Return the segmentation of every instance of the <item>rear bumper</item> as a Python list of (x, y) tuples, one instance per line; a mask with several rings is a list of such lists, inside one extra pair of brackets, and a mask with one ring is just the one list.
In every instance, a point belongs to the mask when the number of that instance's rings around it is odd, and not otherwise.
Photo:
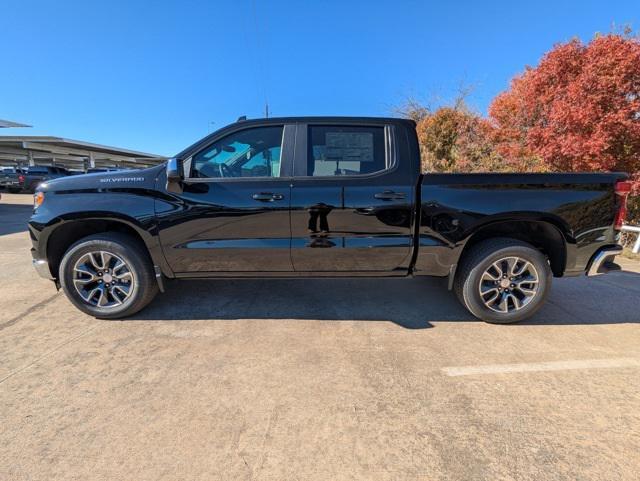
[(620, 266), (613, 262), (615, 257), (620, 254), (623, 250), (622, 246), (612, 246), (608, 247), (605, 247), (599, 250), (592, 258), (586, 273), (587, 276), (594, 276), (608, 273), (609, 272), (621, 270)]

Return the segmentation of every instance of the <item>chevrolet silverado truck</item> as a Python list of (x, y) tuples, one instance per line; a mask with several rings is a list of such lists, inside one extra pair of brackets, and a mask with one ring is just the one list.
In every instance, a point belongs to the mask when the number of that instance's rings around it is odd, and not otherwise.
[(34, 197), (35, 207), (29, 223), (34, 266), (40, 275), (53, 281), (77, 308), (98, 318), (121, 318), (138, 312), (165, 288), (166, 279), (221, 278), (394, 277), (441, 276), (471, 314), (489, 323), (511, 323), (531, 317), (544, 303), (554, 277), (603, 274), (619, 268), (613, 258), (623, 250), (617, 243), (630, 187), (625, 173), (483, 174), (451, 174), (421, 173), (419, 145), (412, 120), (388, 118), (305, 117), (240, 120), (198, 141), (162, 165), (142, 170), (100, 173), (56, 179), (40, 184)]

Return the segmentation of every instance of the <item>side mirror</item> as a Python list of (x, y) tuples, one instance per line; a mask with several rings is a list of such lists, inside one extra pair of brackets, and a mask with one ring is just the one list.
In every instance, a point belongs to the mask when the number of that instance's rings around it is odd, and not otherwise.
[(179, 159), (175, 158), (168, 159), (166, 170), (166, 188), (168, 192), (177, 193), (183, 193), (183, 188), (182, 184), (183, 178), (182, 163)]

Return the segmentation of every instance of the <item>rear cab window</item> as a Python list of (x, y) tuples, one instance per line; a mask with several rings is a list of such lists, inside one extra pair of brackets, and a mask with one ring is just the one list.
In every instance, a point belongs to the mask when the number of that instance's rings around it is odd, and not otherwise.
[(307, 175), (311, 177), (321, 177), (342, 176), (365, 175), (385, 170), (388, 166), (385, 144), (385, 131), (384, 126), (364, 126), (310, 125), (308, 129)]

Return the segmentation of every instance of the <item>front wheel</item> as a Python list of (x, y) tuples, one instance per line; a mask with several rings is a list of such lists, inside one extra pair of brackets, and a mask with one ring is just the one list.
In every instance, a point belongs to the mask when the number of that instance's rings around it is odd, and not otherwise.
[(552, 275), (548, 261), (543, 254), (528, 243), (508, 238), (496, 238), (483, 241), (472, 247), (470, 251), (464, 255), (457, 272), (454, 284), (454, 290), (459, 300), (474, 316), (487, 322), (504, 324), (521, 321), (530, 317), (544, 304), (551, 285)]
[(64, 256), (60, 266), (59, 276), (63, 290), (71, 302), (80, 310), (95, 317), (105, 319), (115, 319), (132, 315), (146, 306), (157, 293), (158, 289), (149, 255), (140, 243), (129, 236), (114, 232), (108, 232), (89, 236), (80, 240), (70, 247)]

